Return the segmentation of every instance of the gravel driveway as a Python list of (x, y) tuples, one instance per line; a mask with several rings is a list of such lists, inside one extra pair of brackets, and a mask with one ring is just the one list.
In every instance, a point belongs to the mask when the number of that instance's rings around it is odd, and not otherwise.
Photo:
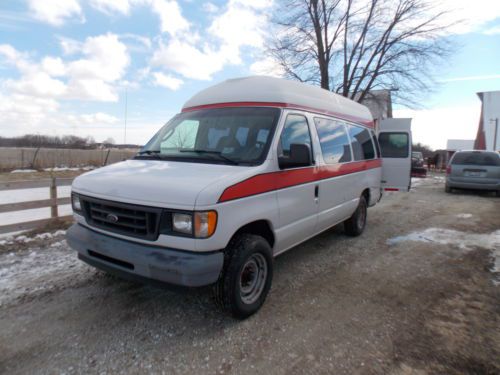
[(445, 194), (441, 176), (416, 181), (411, 193), (393, 193), (386, 195), (379, 205), (370, 209), (366, 232), (359, 238), (349, 238), (343, 234), (341, 226), (328, 231), (277, 258), (275, 264), (275, 276), (270, 294), (261, 311), (246, 321), (236, 321), (222, 314), (213, 306), (207, 290), (179, 293), (119, 280), (97, 271), (78, 261), (61, 236), (34, 241), (20, 247), (3, 243), (4, 251), (0, 251), (0, 374), (144, 373), (165, 374), (435, 374), (500, 374), (500, 277), (495, 271), (500, 271), (500, 200), (492, 195), (467, 193)]

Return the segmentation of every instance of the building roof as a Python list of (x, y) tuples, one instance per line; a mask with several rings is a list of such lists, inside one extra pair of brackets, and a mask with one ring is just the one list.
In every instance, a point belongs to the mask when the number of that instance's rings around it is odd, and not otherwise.
[(474, 147), (474, 140), (468, 140), (454, 139), (451, 139), (447, 140), (447, 149), (448, 151), (467, 150), (472, 150)]
[(241, 78), (231, 79), (210, 87), (196, 94), (184, 104), (183, 111), (187, 111), (217, 105), (251, 105), (264, 104), (282, 107), (305, 109), (310, 111), (328, 114), (348, 120), (372, 126), (373, 118), (368, 108), (358, 103), (319, 87), (299, 82), (264, 76), (252, 76)]

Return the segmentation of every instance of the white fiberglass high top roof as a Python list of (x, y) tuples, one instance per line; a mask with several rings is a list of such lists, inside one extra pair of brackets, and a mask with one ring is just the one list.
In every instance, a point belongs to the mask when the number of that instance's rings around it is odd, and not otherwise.
[(276, 106), (306, 109), (315, 112), (325, 113), (346, 119), (367, 124), (371, 124), (374, 120), (368, 108), (358, 103), (324, 89), (304, 83), (271, 77), (261, 76), (252, 76), (227, 80), (203, 90), (196, 94), (184, 104), (183, 111), (188, 111), (197, 107), (205, 106), (241, 103), (243, 105), (248, 105), (254, 103), (267, 103), (276, 104)]

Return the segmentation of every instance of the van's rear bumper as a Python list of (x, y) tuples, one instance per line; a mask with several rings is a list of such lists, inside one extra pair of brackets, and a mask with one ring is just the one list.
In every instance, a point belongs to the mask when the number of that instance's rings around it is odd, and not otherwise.
[(461, 180), (455, 180), (452, 178), (447, 178), (446, 183), (450, 188), (462, 189), (481, 190), (486, 190), (495, 191), (500, 190), (500, 182), (492, 182), (488, 183), (482, 182), (465, 181)]
[(206, 253), (199, 253), (146, 245), (120, 239), (102, 234), (87, 228), (79, 224), (74, 224), (67, 232), (67, 240), (69, 245), (77, 251), (80, 259), (93, 266), (129, 279), (133, 278), (142, 281), (151, 280), (178, 286), (193, 287), (205, 286), (216, 282), (222, 269), (224, 257), (222, 251)]

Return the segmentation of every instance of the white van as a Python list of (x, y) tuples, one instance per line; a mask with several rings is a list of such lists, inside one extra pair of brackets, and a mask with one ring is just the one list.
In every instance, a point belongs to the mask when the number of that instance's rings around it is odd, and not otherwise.
[(362, 233), (366, 223), (367, 207), (374, 205), (381, 199), (382, 189), (408, 191), (410, 182), (411, 152), (411, 134), (408, 121), (392, 120), (382, 124), (377, 141), (372, 116), (366, 107), (318, 87), (269, 77), (249, 77), (225, 81), (198, 93), (185, 104), (181, 112), (160, 129), (133, 159), (89, 172), (75, 179), (72, 189), (72, 203), (76, 223), (67, 232), (68, 243), (77, 251), (80, 259), (97, 268), (129, 278), (192, 287), (213, 285), (217, 301), (236, 317), (243, 318), (257, 312), (271, 288), (274, 257), (343, 221), (347, 235), (356, 236)]

